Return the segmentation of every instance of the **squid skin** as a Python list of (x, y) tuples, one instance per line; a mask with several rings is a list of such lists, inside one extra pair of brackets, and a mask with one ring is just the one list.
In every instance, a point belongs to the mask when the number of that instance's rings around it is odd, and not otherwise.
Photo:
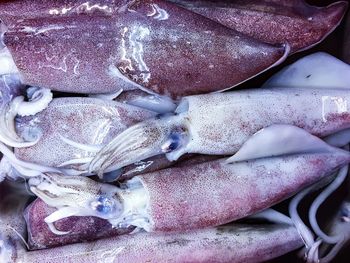
[(57, 98), (52, 101), (47, 109), (37, 115), (28, 117), (18, 117), (16, 125), (18, 135), (24, 138), (40, 136), (40, 140), (34, 145), (30, 147), (15, 149), (15, 153), (18, 158), (25, 161), (53, 167), (58, 167), (65, 162), (75, 159), (90, 157), (94, 154), (85, 150), (75, 148), (63, 141), (62, 137), (84, 144), (93, 145), (102, 145), (108, 143), (111, 139), (129, 126), (141, 121), (155, 116), (155, 113), (139, 108), (121, 103), (93, 98), (72, 97), (70, 98)]
[(130, 233), (134, 228), (113, 228), (111, 224), (107, 221), (96, 217), (72, 217), (61, 220), (55, 223), (56, 229), (63, 232), (69, 232), (68, 234), (62, 235), (57, 235), (52, 232), (44, 221), (44, 218), (53, 213), (55, 209), (46, 205), (42, 200), (37, 199), (28, 206), (24, 212), (24, 217), (26, 221), (28, 234), (28, 243), (30, 250), (33, 250), (49, 248), (57, 246), (61, 246), (69, 244), (89, 241), (126, 234)]
[[(147, 120), (130, 127), (115, 138), (96, 155), (90, 164), (90, 170), (101, 173), (106, 169), (116, 169), (152, 156), (165, 153), (169, 160), (176, 160), (185, 153), (195, 153), (217, 155), (228, 155), (236, 153), (245, 141), (257, 131), (274, 124), (290, 124), (304, 129), (314, 135), (324, 137), (350, 127), (350, 112), (347, 106), (350, 100), (350, 93), (339, 88), (273, 88), (269, 89), (254, 89), (231, 92), (184, 97), (177, 109), (177, 115), (156, 119)], [(129, 143), (121, 145), (121, 141)]]
[[(264, 43), (244, 35), (204, 17), (165, 1), (126, 1), (106, 3), (108, 14), (93, 13), (84, 9), (69, 15), (50, 15), (43, 17), (22, 20), (15, 23), (10, 19), (3, 41), (10, 50), (24, 83), (57, 90), (81, 93), (106, 93), (126, 89), (131, 85), (155, 93), (169, 95), (176, 98), (184, 95), (204, 93), (228, 89), (283, 61), (289, 51), (289, 47), (285, 45), (276, 46)], [(70, 3), (64, 2), (63, 7), (70, 8)], [(92, 6), (97, 1), (89, 1)], [(254, 59), (254, 65), (250, 64)]]
[(275, 44), (288, 42), (290, 44), (292, 53), (308, 49), (319, 43), (329, 35), (340, 23), (346, 12), (348, 4), (346, 1), (340, 1), (323, 8), (308, 5), (304, 0), (294, 0), (290, 1), (286, 0), (264, 1), (245, 0), (235, 1), (219, 1), (201, 0), (197, 1), (177, 0), (169, 0), (185, 8), (209, 18), (233, 29), (267, 43)]
[(130, 263), (149, 262), (199, 262), (235, 263), (246, 262), (261, 262), (272, 259), (301, 247), (303, 243), (296, 229), (292, 226), (281, 224), (276, 225), (230, 225), (182, 233), (141, 233), (100, 240), (95, 242), (70, 245), (49, 250), (35, 251), (20, 254), (15, 262), (44, 262), (57, 263), (65, 261), (80, 263), (111, 262), (115, 263), (120, 262)]

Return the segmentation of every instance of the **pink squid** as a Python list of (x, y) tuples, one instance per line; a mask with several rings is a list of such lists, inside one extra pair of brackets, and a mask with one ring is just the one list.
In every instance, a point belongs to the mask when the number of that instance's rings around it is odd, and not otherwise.
[[(278, 46), (267, 44), (249, 37), (204, 17), (165, 1), (160, 0), (138, 1), (125, 0), (121, 1), (84, 1), (80, 0), (59, 2), (51, 1), (19, 1), (0, 3), (0, 18), (5, 25), (3, 41), (8, 51), (8, 56), (13, 58), (11, 70), (18, 73), (25, 84), (63, 91), (79, 93), (107, 93), (138, 88), (154, 93), (169, 95), (176, 98), (184, 95), (204, 93), (228, 89), (283, 61), (289, 52), (289, 46), (283, 40)], [(26, 16), (22, 18), (23, 8), (27, 10)], [(249, 63), (254, 59), (254, 64)]]

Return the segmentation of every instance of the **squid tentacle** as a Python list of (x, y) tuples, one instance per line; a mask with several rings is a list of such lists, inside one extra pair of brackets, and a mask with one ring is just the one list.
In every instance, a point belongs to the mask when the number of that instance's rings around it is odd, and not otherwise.
[[(320, 262), (330, 262), (345, 241), (344, 237), (340, 234), (333, 236), (329, 236), (322, 231), (319, 226), (316, 219), (316, 214), (319, 207), (329, 196), (333, 192), (339, 187), (346, 178), (349, 167), (348, 164), (340, 169), (333, 182), (318, 195), (312, 204), (309, 211), (309, 219), (312, 229), (318, 238), (314, 239), (313, 233), (303, 222), (297, 212), (297, 207), (301, 200), (307, 195), (321, 188), (326, 183), (322, 181), (304, 190), (295, 196), (292, 200), (289, 207), (289, 212), (293, 222), (305, 243), (306, 249), (306, 256), (307, 262), (313, 263)], [(334, 244), (335, 245), (327, 255), (320, 258), (319, 252), (319, 248), (322, 243)]]
[(23, 116), (31, 116), (36, 114), (42, 111), (47, 108), (50, 102), (52, 101), (53, 97), (51, 90), (44, 88), (30, 87), (26, 92), (30, 94), (28, 102), (22, 101), (18, 107), (17, 112), (18, 115)]
[(292, 222), (291, 218), (280, 212), (271, 208), (270, 208), (263, 211), (248, 217), (254, 219), (254, 218), (263, 219), (278, 224), (284, 224), (293, 225), (293, 220)]
[(317, 197), (312, 204), (309, 211), (309, 220), (314, 232), (325, 242), (331, 244), (335, 244), (341, 241), (344, 238), (340, 235), (334, 236), (330, 236), (324, 233), (321, 229), (317, 223), (316, 218), (317, 211), (320, 206), (338, 187), (343, 183), (346, 178), (349, 168), (348, 166), (344, 166), (339, 172), (339, 174), (331, 184), (318, 196)]
[(35, 89), (31, 101), (27, 102), (24, 101), (24, 97), (18, 96), (11, 101), (8, 106), (4, 106), (1, 111), (0, 116), (0, 121), (1, 125), (0, 132), (0, 140), (6, 144), (12, 147), (20, 148), (25, 147), (29, 147), (35, 145), (40, 139), (40, 135), (36, 136), (35, 140), (31, 141), (25, 141), (17, 135), (15, 128), (15, 119), (17, 115), (25, 116), (34, 115), (43, 110), (48, 106), (52, 99), (52, 94), (50, 90), (44, 89)]
[(289, 205), (289, 213), (294, 225), (297, 229), (304, 243), (307, 250), (308, 250), (313, 246), (315, 242), (314, 240), (314, 236), (312, 232), (304, 223), (300, 217), (298, 212), (297, 210), (300, 203), (302, 199), (312, 191), (315, 189), (315, 185), (305, 189), (298, 193), (291, 201)]
[[(123, 132), (104, 147), (95, 155), (89, 166), (89, 172), (98, 172), (99, 176), (102, 176), (104, 171), (108, 168), (110, 170), (115, 169), (115, 170), (132, 163), (163, 153), (167, 153), (180, 147), (184, 139), (182, 137), (186, 128), (181, 125), (182, 120), (182, 116), (173, 116), (158, 120), (151, 120), (135, 125)], [(146, 145), (151, 147), (143, 147)]]
[(15, 118), (17, 114), (17, 110), (19, 105), (23, 100), (23, 97), (19, 96), (21, 97), (16, 97), (10, 104), (10, 105), (6, 107), (6, 106), (1, 110), (0, 117), (0, 122), (1, 126), (0, 131), (0, 141), (11, 147), (28, 147), (32, 146), (36, 144), (40, 138), (37, 138), (33, 141), (29, 142), (25, 142), (23, 139), (19, 138), (15, 130)]
[(59, 135), (61, 140), (65, 143), (78, 149), (79, 149), (90, 152), (95, 153), (101, 151), (104, 146), (102, 145), (91, 145), (79, 143), (69, 139), (65, 137), (60, 134)]

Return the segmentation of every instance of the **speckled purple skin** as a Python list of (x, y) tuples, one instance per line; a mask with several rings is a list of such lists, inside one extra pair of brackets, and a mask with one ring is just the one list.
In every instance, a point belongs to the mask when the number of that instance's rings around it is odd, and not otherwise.
[(71, 217), (60, 220), (54, 223), (57, 230), (64, 231), (70, 231), (70, 233), (65, 235), (57, 235), (52, 233), (44, 219), (55, 211), (57, 209), (47, 206), (41, 199), (37, 199), (27, 207), (24, 213), (24, 216), (27, 224), (28, 236), (28, 244), (31, 250), (41, 249), (81, 242), (95, 240), (103, 238), (116, 236), (130, 233), (133, 229), (132, 227), (124, 229), (113, 228), (111, 224), (107, 221), (96, 217)]
[(61, 262), (87, 263), (106, 262), (117, 263), (166, 262), (181, 263), (185, 262), (208, 263), (237, 263), (262, 262), (279, 256), (294, 250), (302, 246), (302, 241), (294, 226), (281, 225), (232, 225), (206, 229), (184, 233), (173, 233), (169, 234), (157, 233), (138, 233), (134, 235), (126, 235), (114, 238), (99, 240), (95, 242), (78, 244), (46, 250), (23, 253), (17, 258), (18, 262), (62, 263)]
[(295, 52), (309, 48), (319, 43), (335, 29), (340, 23), (346, 11), (348, 5), (346, 1), (337, 2), (327, 7), (321, 8), (308, 5), (304, 0), (277, 0), (269, 1), (265, 0), (261, 1), (251, 0), (225, 1), (203, 0), (170, 0), (192, 11), (202, 15), (238, 31), (267, 43), (276, 44), (286, 42), (290, 44), (293, 52)]
[(138, 177), (142, 182), (149, 195), (149, 206), (148, 211), (150, 218), (152, 231), (170, 231), (194, 229), (225, 224), (234, 220), (256, 213), (273, 205), (289, 197), (303, 188), (316, 182), (350, 161), (350, 155), (346, 152), (335, 152), (324, 154), (308, 154), (269, 158), (230, 164), (224, 164), (222, 160), (178, 168), (171, 168)]
[(34, 116), (19, 118), (17, 120), (17, 131), (20, 137), (25, 137), (33, 133), (41, 132), (41, 138), (38, 143), (31, 147), (15, 149), (15, 153), (18, 158), (26, 161), (48, 166), (56, 167), (63, 163), (72, 159), (91, 157), (94, 153), (84, 151), (69, 145), (62, 141), (60, 135), (75, 142), (92, 145), (100, 145), (108, 142), (115, 136), (128, 127), (142, 120), (155, 116), (155, 113), (139, 108), (113, 101), (104, 101), (100, 99), (92, 98), (73, 97), (69, 98), (59, 98), (55, 99), (50, 103), (48, 108)]
[[(102, 11), (88, 10), (88, 8), (77, 8), (76, 4), (64, 2), (60, 7), (58, 16), (52, 13), (43, 18), (42, 14), (51, 6), (51, 1), (46, 2), (47, 8), (43, 8), (43, 3), (39, 4), (43, 10), (39, 18), (34, 18), (37, 12), (25, 19), (14, 22), (13, 15), (9, 18), (3, 10), (4, 21), (10, 22), (8, 30), (4, 36), (4, 42), (12, 54), (25, 83), (55, 90), (83, 93), (102, 93), (116, 91), (122, 88), (128, 89), (130, 82), (125, 82), (126, 78), (154, 92), (175, 97), (193, 94), (198, 94), (227, 89), (244, 81), (269, 68), (282, 58), (285, 52), (285, 47), (266, 44), (243, 35), (218, 23), (168, 2), (157, 0), (149, 1), (120, 1), (116, 3), (106, 2), (106, 9)], [(6, 8), (13, 12), (13, 8), (18, 8), (18, 3), (12, 6), (7, 4)], [(69, 8), (75, 6), (72, 10), (62, 14), (62, 7)], [(90, 1), (90, 6), (101, 1)], [(0, 11), (4, 7), (0, 3)]]

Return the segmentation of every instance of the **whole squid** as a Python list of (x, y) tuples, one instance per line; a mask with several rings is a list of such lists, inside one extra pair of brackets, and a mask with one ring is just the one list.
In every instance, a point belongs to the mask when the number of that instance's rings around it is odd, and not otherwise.
[[(123, 183), (120, 187), (96, 182), (86, 177), (77, 176), (63, 177), (59, 174), (47, 173), (39, 177), (31, 178), (29, 182), (30, 189), (47, 204), (58, 209), (43, 220), (48, 224), (52, 224), (60, 219), (72, 216), (95, 216), (108, 220), (115, 228), (130, 225), (150, 231), (179, 231), (220, 225), (254, 214), (271, 206), (289, 197), (298, 191), (330, 175), (343, 166), (350, 162), (350, 152), (330, 146), (318, 138), (297, 127), (285, 125), (274, 125), (260, 131), (247, 141), (237, 154), (230, 158), (177, 168), (170, 168), (138, 176)], [(257, 142), (261, 142), (264, 138), (260, 150), (256, 148)]]
[[(278, 46), (267, 44), (244, 35), (234, 30), (166, 1), (158, 0), (136, 1), (127, 0), (119, 1), (80, 1), (68, 1), (24, 1), (5, 2), (0, 4), (0, 19), (5, 25), (3, 42), (8, 50), (7, 57), (13, 57), (11, 70), (18, 73), (23, 83), (61, 91), (80, 93), (107, 93), (138, 88), (154, 93), (169, 95), (173, 97), (211, 92), (228, 89), (283, 61), (289, 52), (289, 46), (282, 41)], [(22, 17), (24, 8), (28, 12)]]
[(169, 0), (185, 8), (209, 18), (233, 29), (267, 43), (275, 44), (288, 42), (291, 47), (291, 53), (301, 51), (310, 48), (319, 43), (331, 33), (340, 23), (346, 12), (348, 4), (346, 1), (340, 1), (323, 8), (308, 5), (304, 0), (293, 0), (255, 1), (249, 0), (229, 1), (197, 0), (193, 1), (185, 0)]
[[(154, 119), (147, 120), (130, 127), (116, 137), (106, 146), (99, 151), (91, 162), (83, 166), (91, 172), (96, 172), (101, 175), (105, 169), (118, 169), (127, 165), (155, 155), (164, 154), (170, 160), (176, 160), (185, 153), (193, 153), (223, 155), (228, 155), (236, 153), (247, 139), (262, 128), (275, 124), (289, 124), (302, 128), (319, 137), (324, 137), (341, 131), (350, 128), (350, 112), (348, 106), (350, 98), (347, 79), (350, 74), (350, 67), (343, 62), (320, 53), (319, 56), (327, 59), (322, 62), (329, 70), (319, 70), (320, 59), (314, 59), (315, 55), (305, 58), (306, 61), (313, 60), (307, 65), (315, 67), (296, 66), (298, 70), (291, 68), (292, 73), (284, 74), (283, 70), (262, 89), (254, 89), (212, 94), (191, 96), (182, 98), (174, 114)], [(318, 86), (323, 80), (326, 84)], [(341, 76), (342, 80), (335, 80)], [(326, 77), (322, 74), (327, 71)], [(335, 79), (334, 85), (330, 82)]]

